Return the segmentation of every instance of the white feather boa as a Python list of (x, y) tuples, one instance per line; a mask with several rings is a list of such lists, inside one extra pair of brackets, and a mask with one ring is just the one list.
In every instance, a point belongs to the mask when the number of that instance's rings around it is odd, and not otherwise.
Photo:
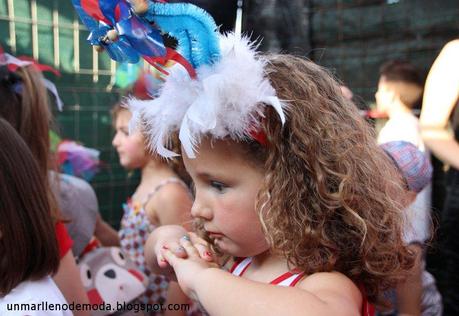
[(210, 135), (218, 140), (227, 137), (236, 140), (247, 139), (250, 135), (250, 131), (259, 126), (259, 121), (263, 116), (265, 106), (272, 106), (280, 116), (281, 122), (285, 122), (284, 109), (287, 105), (278, 99), (275, 91), (266, 76), (265, 68), (266, 62), (262, 57), (257, 55), (254, 45), (246, 38), (241, 38), (233, 34), (221, 35), (220, 45), (221, 49), (221, 60), (211, 65), (205, 65), (197, 68), (197, 79), (191, 79), (186, 71), (179, 67), (173, 67), (160, 92), (160, 96), (153, 100), (143, 101), (133, 99), (129, 100), (128, 105), (133, 114), (130, 124), (130, 131), (140, 126), (147, 138), (150, 149), (162, 156), (169, 158), (177, 155), (165, 147), (172, 132), (179, 130), (179, 138), (186, 154), (190, 158), (195, 158), (195, 150), (202, 135)]

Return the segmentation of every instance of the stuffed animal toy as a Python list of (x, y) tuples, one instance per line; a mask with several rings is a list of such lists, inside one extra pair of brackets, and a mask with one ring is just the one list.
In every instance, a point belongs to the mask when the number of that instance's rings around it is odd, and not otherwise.
[(118, 308), (133, 300), (145, 291), (148, 280), (145, 274), (138, 269), (123, 253), (119, 247), (100, 247), (92, 250), (82, 256), (78, 264), (82, 281), (90, 301), (91, 305), (103, 306), (106, 308), (92, 308), (92, 314), (97, 316), (108, 315), (117, 310)]

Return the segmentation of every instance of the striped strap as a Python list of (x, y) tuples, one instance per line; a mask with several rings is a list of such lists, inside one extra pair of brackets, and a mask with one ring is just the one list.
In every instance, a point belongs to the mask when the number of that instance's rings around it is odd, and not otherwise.
[(286, 272), (274, 280), (269, 283), (275, 285), (290, 287), (293, 287), (301, 280), (304, 275), (304, 273), (298, 273)]
[(250, 265), (252, 261), (252, 257), (249, 257), (245, 258), (238, 258), (234, 263), (229, 272), (236, 276), (242, 276), (242, 275)]

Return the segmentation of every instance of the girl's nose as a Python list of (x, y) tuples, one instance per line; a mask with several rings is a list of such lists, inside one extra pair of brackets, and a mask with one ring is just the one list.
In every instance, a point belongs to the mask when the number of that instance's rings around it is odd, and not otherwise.
[(210, 208), (200, 203), (195, 199), (191, 209), (191, 214), (193, 218), (199, 218), (208, 221), (212, 219), (212, 212)]
[(112, 143), (113, 147), (117, 147), (119, 143), (118, 137), (118, 133), (116, 133), (112, 141)]

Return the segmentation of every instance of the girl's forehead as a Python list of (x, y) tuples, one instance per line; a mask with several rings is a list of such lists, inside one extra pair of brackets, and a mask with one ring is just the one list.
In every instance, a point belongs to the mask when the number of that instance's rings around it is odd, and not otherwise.
[(202, 165), (211, 167), (211, 165), (246, 165), (247, 163), (245, 155), (243, 153), (242, 145), (232, 140), (223, 140), (203, 138), (196, 148), (196, 158), (188, 158), (182, 147), (183, 161), (191, 166), (200, 166)]
[(229, 160), (244, 160), (243, 149), (242, 145), (236, 141), (224, 139), (202, 138), (198, 145), (196, 147), (197, 157), (205, 158), (207, 157), (210, 159), (214, 158), (218, 159), (224, 157)]
[(116, 123), (128, 123), (132, 116), (132, 113), (126, 109), (123, 109), (118, 112), (116, 116)]

